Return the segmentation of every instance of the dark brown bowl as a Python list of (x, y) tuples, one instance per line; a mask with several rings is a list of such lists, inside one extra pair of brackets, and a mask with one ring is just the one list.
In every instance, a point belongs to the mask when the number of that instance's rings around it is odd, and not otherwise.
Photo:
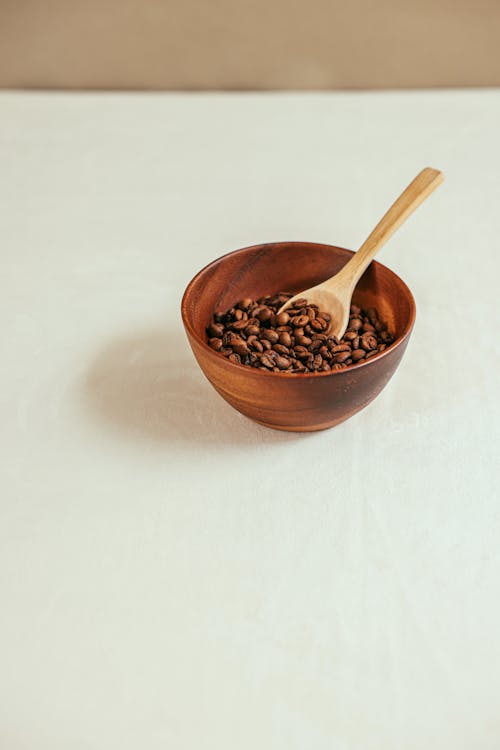
[(182, 318), (192, 350), (204, 374), (222, 397), (237, 410), (263, 425), (287, 431), (314, 431), (331, 427), (345, 420), (366, 406), (380, 393), (395, 371), (405, 351), (413, 326), (416, 312), (414, 299), (406, 284), (393, 272), (378, 262), (372, 262), (356, 287), (352, 302), (365, 308), (376, 307), (382, 320), (396, 337), (395, 342), (383, 352), (367, 360), (338, 371), (289, 375), (277, 372), (268, 372), (233, 363), (210, 348), (207, 343), (205, 330), (215, 310), (226, 310), (243, 297), (254, 298), (283, 291), (297, 292), (313, 286), (336, 273), (351, 257), (352, 251), (334, 246), (304, 242), (283, 242), (258, 245), (237, 250), (219, 258), (201, 270), (186, 287), (182, 302)]

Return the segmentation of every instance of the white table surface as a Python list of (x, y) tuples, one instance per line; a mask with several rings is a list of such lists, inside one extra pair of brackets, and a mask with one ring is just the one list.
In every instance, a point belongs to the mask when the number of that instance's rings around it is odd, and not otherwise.
[[(367, 94), (74, 95), (0, 94), (1, 387), (0, 574), (0, 748), (13, 750), (496, 750), (500, 747), (500, 621), (499, 381), (500, 92), (490, 91)], [(255, 425), (226, 405), (203, 378), (186, 343), (178, 310), (184, 286), (200, 267), (228, 250), (262, 241), (302, 239), (356, 247), (407, 182), (426, 164), (443, 169), (448, 179), (382, 252), (381, 259), (407, 281), (418, 301), (417, 325), (400, 369), (377, 400), (354, 418), (330, 431), (305, 436), (277, 432)]]

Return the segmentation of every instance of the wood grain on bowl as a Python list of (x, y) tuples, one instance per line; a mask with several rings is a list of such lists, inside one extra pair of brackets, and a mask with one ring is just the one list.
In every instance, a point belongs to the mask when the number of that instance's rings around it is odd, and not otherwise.
[(328, 245), (302, 242), (283, 242), (258, 245), (235, 251), (216, 260), (200, 271), (187, 286), (182, 302), (182, 317), (191, 348), (204, 374), (221, 396), (237, 410), (259, 423), (278, 429), (292, 431), (314, 431), (334, 426), (361, 410), (377, 396), (394, 373), (405, 351), (415, 318), (415, 304), (409, 289), (399, 277), (380, 263), (373, 262), (361, 278), (354, 293), (353, 302), (365, 308), (374, 307), (396, 338), (395, 342), (382, 353), (343, 370), (322, 373), (293, 375), (257, 370), (230, 362), (208, 346), (205, 330), (215, 310), (225, 310), (244, 297), (254, 298), (283, 291), (296, 292), (316, 284), (340, 270), (352, 255), (352, 251)]

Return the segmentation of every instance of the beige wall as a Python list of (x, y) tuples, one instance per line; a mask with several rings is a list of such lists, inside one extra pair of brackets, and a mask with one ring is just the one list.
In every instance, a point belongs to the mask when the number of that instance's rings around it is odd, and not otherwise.
[(313, 88), (500, 85), (500, 0), (271, 0), (6, 0), (0, 0), (0, 87), (167, 88)]

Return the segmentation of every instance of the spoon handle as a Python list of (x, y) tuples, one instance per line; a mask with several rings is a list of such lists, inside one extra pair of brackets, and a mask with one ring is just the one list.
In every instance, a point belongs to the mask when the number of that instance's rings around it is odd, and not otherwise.
[(444, 180), (444, 175), (438, 170), (428, 167), (419, 173), (392, 205), (353, 257), (343, 268), (340, 273), (348, 277), (354, 286), (376, 254), (392, 235), (406, 220), (413, 212)]

